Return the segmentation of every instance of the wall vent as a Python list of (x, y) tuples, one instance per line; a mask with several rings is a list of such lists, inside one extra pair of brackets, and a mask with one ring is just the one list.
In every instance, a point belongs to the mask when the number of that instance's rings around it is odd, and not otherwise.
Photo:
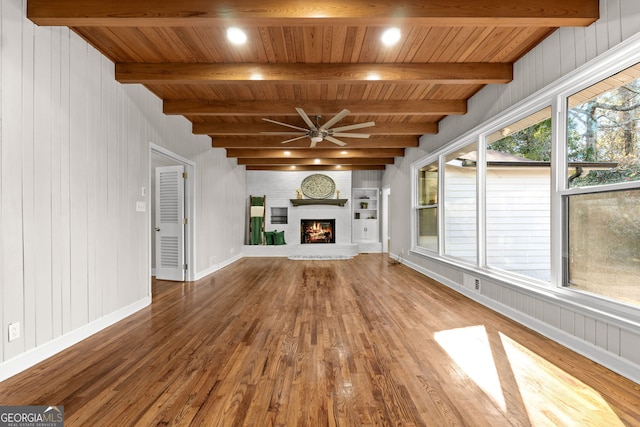
[(465, 288), (479, 292), (481, 291), (481, 283), (480, 279), (474, 276), (468, 274), (464, 274), (463, 277), (463, 285)]

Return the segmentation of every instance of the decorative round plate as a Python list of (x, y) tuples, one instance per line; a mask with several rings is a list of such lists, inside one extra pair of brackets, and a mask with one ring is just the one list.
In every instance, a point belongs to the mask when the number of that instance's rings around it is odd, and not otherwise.
[(335, 189), (335, 182), (328, 176), (320, 174), (315, 174), (307, 177), (302, 181), (301, 188), (302, 193), (307, 197), (313, 199), (323, 199), (331, 197), (334, 193)]

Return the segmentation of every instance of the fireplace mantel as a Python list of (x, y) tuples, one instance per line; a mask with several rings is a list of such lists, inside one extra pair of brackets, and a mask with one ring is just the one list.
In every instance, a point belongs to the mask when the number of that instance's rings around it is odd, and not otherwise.
[(290, 199), (291, 204), (294, 206), (317, 205), (326, 205), (343, 206), (347, 203), (348, 199)]

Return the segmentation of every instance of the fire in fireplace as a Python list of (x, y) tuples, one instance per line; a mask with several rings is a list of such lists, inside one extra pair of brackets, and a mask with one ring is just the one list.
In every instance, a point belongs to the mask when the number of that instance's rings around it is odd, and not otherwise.
[(301, 219), (301, 244), (326, 243), (335, 243), (335, 219)]

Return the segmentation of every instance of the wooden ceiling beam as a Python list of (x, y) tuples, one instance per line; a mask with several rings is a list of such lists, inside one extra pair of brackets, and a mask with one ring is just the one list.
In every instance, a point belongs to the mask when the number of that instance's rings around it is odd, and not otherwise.
[(27, 17), (39, 25), (47, 25), (77, 27), (100, 26), (175, 26), (250, 25), (384, 25), (396, 24), (441, 26), (445, 25), (464, 26), (499, 25), (512, 27), (519, 26), (588, 26), (599, 17), (598, 0), (520, 0), (511, 2), (492, 0), (448, 0), (444, 2), (428, 2), (416, 0), (404, 2), (372, 2), (368, 0), (330, 1), (318, 0), (312, 3), (283, 0), (235, 0), (231, 2), (223, 0), (155, 0), (151, 3), (147, 0), (102, 0), (98, 1), (76, 0), (27, 0)]
[(238, 101), (184, 100), (165, 100), (163, 104), (163, 113), (168, 114), (195, 116), (201, 115), (230, 116), (234, 117), (243, 116), (256, 116), (260, 117), (275, 116), (290, 116), (295, 113), (295, 107), (300, 107), (310, 116), (320, 115), (325, 116), (333, 116), (345, 108), (351, 111), (351, 115), (378, 115), (382, 116), (399, 115), (434, 115), (438, 116), (467, 114), (467, 100), (457, 99), (455, 100), (422, 100), (418, 101), (392, 100), (351, 101), (347, 100), (327, 101), (272, 100), (262, 101)]
[[(288, 129), (269, 123), (243, 123), (239, 124), (231, 123), (217, 123), (197, 122), (192, 125), (192, 132), (199, 135), (224, 136), (245, 136), (249, 135), (258, 136), (264, 132), (283, 131)], [(435, 134), (438, 132), (438, 124), (434, 122), (426, 123), (382, 123), (378, 124), (374, 127), (366, 128), (366, 133), (373, 135), (412, 135)], [(303, 127), (303, 123), (297, 124)]]
[(394, 164), (394, 160), (393, 156), (388, 158), (360, 158), (338, 159), (329, 158), (301, 159), (295, 159), (281, 158), (277, 159), (265, 158), (238, 158), (238, 164), (242, 165), (321, 165), (379, 165)]
[(400, 148), (388, 149), (320, 149), (316, 148), (312, 149), (291, 149), (281, 148), (279, 149), (227, 149), (227, 157), (234, 158), (258, 158), (281, 159), (291, 158), (292, 159), (310, 159), (320, 158), (324, 159), (331, 158), (342, 159), (347, 162), (353, 158), (394, 157), (400, 157), (404, 155), (404, 149)]
[(287, 171), (291, 172), (306, 171), (333, 171), (366, 170), (384, 170), (386, 165), (338, 165), (334, 166), (300, 165), (285, 166), (281, 165), (245, 165), (246, 170), (257, 171)]
[[(266, 136), (268, 137), (230, 137), (212, 138), (212, 147), (217, 148), (236, 148), (241, 149), (245, 148), (264, 149), (277, 149), (310, 148), (310, 140), (305, 138), (291, 143), (281, 144), (285, 138), (281, 137)], [(346, 150), (353, 149), (398, 148), (418, 147), (419, 139), (414, 136), (397, 136), (395, 137), (371, 137), (367, 139), (349, 139), (345, 148)], [(324, 141), (318, 144), (318, 149), (325, 148), (335, 148), (334, 144)]]
[[(513, 80), (513, 63), (557, 27), (590, 25), (599, 18), (599, 0), (450, 0), (443, 2), (408, 0), (401, 2), (373, 2), (369, 0), (294, 2), (287, 0), (127, 0), (26, 0), (27, 16), (38, 25), (68, 26), (115, 62), (116, 79), (122, 83), (141, 83), (163, 100), (164, 113), (183, 115), (194, 122), (193, 133), (212, 135), (212, 146), (226, 148), (227, 155), (252, 168), (279, 168), (303, 170), (331, 170), (342, 164), (344, 169), (381, 169), (403, 153), (403, 147), (418, 147), (418, 136), (438, 132), (438, 122), (448, 115), (467, 113), (467, 99), (487, 84), (504, 84)], [(366, 129), (370, 139), (345, 138), (350, 159), (343, 158), (342, 149), (325, 140), (311, 151), (308, 137), (282, 145), (290, 136), (266, 136), (261, 133), (291, 130), (277, 125), (265, 123), (258, 118), (268, 118), (305, 128), (293, 107), (302, 107), (309, 116), (322, 116), (323, 122), (347, 107), (355, 117), (343, 121), (344, 125), (374, 120), (378, 125)], [(377, 39), (385, 26), (400, 26), (404, 36), (398, 52), (378, 48)], [(248, 31), (250, 41), (245, 48), (228, 45), (223, 31), (233, 24)], [(206, 121), (251, 122), (214, 126)], [(323, 158), (323, 165), (310, 164), (316, 158)], [(284, 150), (292, 152), (283, 159)], [(422, 124), (396, 122), (429, 122)]]
[(268, 63), (238, 63), (228, 64), (206, 63), (117, 63), (115, 67), (116, 80), (121, 83), (152, 84), (228, 84), (232, 83), (251, 84), (268, 83), (305, 84), (336, 83), (391, 83), (414, 84), (505, 84), (513, 80), (513, 67), (511, 63), (428, 63), (424, 64), (402, 63), (325, 63), (321, 64), (307, 63)]

